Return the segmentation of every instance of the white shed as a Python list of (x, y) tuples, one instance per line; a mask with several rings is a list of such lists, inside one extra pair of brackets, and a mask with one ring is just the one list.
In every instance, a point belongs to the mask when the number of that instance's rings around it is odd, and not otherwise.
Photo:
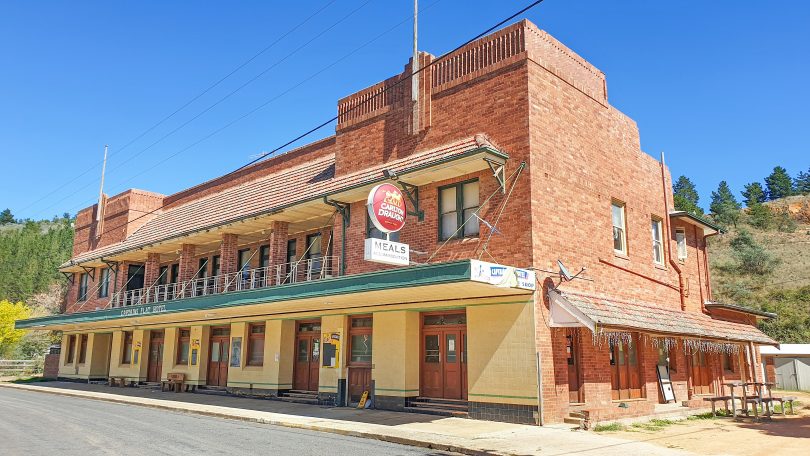
[(810, 344), (782, 344), (779, 348), (768, 346), (764, 346), (760, 347), (761, 354), (764, 359), (773, 358), (775, 371), (777, 388), (788, 390), (797, 390), (810, 391)]

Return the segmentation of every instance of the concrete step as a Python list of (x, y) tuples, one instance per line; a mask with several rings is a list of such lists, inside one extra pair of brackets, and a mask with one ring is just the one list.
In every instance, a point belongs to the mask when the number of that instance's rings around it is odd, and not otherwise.
[(296, 403), (314, 405), (318, 405), (318, 398), (305, 398), (297, 397), (283, 396), (279, 396), (279, 400), (292, 403)]
[(224, 396), (229, 395), (226, 389), (222, 387), (200, 386), (195, 390), (196, 393), (201, 394)]
[(403, 407), (406, 412), (427, 414), (440, 416), (459, 417), (464, 418), (468, 417), (468, 412), (459, 410), (449, 410), (444, 408), (426, 407)]
[(453, 410), (468, 411), (468, 405), (466, 402), (462, 403), (437, 403), (433, 402), (411, 401), (409, 405), (412, 407), (425, 408), (435, 408)]
[(317, 401), (318, 395), (317, 393), (312, 394), (308, 393), (299, 393), (289, 392), (287, 393), (283, 393), (282, 396), (285, 397), (295, 398), (312, 399), (316, 399)]
[(564, 418), (564, 423), (569, 424), (575, 425), (581, 427), (584, 425), (585, 419), (583, 418), (573, 417), (569, 416)]

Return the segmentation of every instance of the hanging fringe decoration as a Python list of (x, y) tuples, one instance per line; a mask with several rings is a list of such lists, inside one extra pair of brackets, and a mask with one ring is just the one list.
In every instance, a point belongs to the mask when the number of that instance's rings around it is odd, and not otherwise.
[[(739, 353), (741, 345), (736, 343), (727, 343), (700, 339), (680, 338), (669, 336), (662, 336), (643, 334), (640, 339), (644, 343), (655, 348), (666, 348), (667, 351), (671, 351), (677, 348), (679, 338), (683, 341), (683, 349), (687, 355), (696, 352), (701, 352), (731, 354), (735, 354)], [(594, 346), (601, 348), (605, 345), (611, 345), (624, 344), (631, 345), (633, 342), (633, 333), (625, 331), (607, 330), (604, 328), (598, 328), (592, 333)]]
[(697, 339), (684, 339), (684, 349), (687, 354), (694, 353), (699, 351), (712, 353), (733, 354), (739, 353), (740, 348), (739, 344), (717, 342)]

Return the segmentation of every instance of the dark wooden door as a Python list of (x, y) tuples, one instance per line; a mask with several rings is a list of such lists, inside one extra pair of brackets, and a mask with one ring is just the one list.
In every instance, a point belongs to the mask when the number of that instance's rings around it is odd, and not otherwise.
[(425, 315), (423, 320), (421, 344), (422, 352), (420, 394), (427, 397), (453, 399), (467, 399), (467, 342), (466, 321), (463, 315), (454, 315), (441, 318), (445, 316)]
[(299, 322), (296, 336), (295, 353), (295, 363), (293, 377), (293, 389), (309, 391), (318, 391), (320, 362), (321, 357), (320, 322)]
[(632, 341), (628, 342), (613, 342), (610, 347), (611, 353), (610, 361), (611, 365), (612, 389), (612, 400), (643, 398), (643, 392), (641, 387), (640, 366), (637, 350), (638, 342), (637, 336), (633, 336)]
[(161, 381), (162, 371), (162, 364), (164, 341), (164, 332), (151, 331), (149, 353), (148, 359), (147, 378), (147, 382), (157, 382)]
[(694, 394), (711, 394), (712, 390), (711, 385), (711, 378), (706, 355), (705, 352), (697, 351), (691, 355), (692, 371), (692, 376), (693, 390)]
[(224, 387), (227, 386), (229, 351), (229, 339), (230, 341), (229, 331), (225, 329), (212, 329), (212, 333), (209, 352), (209, 360), (207, 374), (207, 385)]
[(348, 387), (350, 399), (353, 403), (359, 401), (362, 396), (363, 392), (370, 391), (372, 375), (371, 374), (372, 352), (372, 323), (373, 321), (371, 316), (355, 316), (350, 319), (348, 345)]
[(583, 402), (580, 366), (579, 341), (579, 330), (571, 328), (566, 330), (566, 349), (568, 377), (569, 399), (569, 403), (579, 403)]

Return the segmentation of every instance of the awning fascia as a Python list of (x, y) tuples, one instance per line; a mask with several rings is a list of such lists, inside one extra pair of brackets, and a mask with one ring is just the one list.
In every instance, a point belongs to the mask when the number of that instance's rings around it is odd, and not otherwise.
[(573, 305), (566, 300), (558, 293), (550, 290), (548, 294), (550, 301), (550, 321), (549, 325), (552, 327), (585, 327), (594, 332), (596, 331), (596, 323)]
[(402, 301), (407, 302), (407, 295), (402, 291), (417, 287), (468, 282), (488, 291), (480, 297), (531, 295), (535, 290), (511, 286), (495, 285), (483, 278), (473, 274), (473, 269), (479, 264), (490, 264), (474, 260), (465, 260), (455, 262), (431, 264), (323, 279), (313, 281), (282, 285), (259, 289), (233, 292), (150, 304), (35, 318), (16, 321), (16, 329), (60, 329), (64, 326), (87, 323), (116, 321), (125, 322), (137, 318), (160, 316), (169, 314), (265, 304), (386, 290), (402, 295)]

